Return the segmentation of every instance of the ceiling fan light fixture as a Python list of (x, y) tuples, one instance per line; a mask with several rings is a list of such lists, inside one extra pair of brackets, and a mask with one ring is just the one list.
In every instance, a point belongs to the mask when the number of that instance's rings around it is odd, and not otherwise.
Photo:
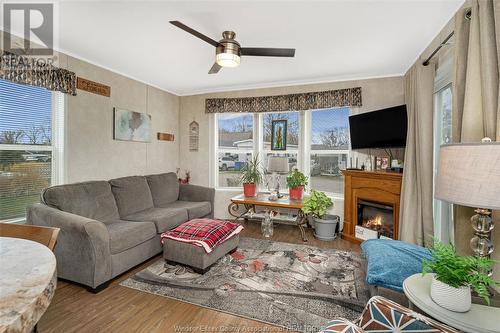
[(235, 38), (236, 35), (234, 31), (224, 31), (222, 34), (222, 40), (217, 41), (193, 29), (178, 21), (170, 21), (171, 24), (181, 29), (215, 47), (216, 55), (215, 62), (207, 73), (210, 74), (215, 74), (219, 72), (222, 67), (239, 67), (242, 56), (280, 57), (295, 57), (295, 49), (289, 48), (275, 48), (249, 47), (242, 48), (241, 46)]
[(222, 67), (227, 67), (232, 68), (236, 67), (240, 65), (241, 58), (238, 54), (230, 53), (218, 53), (216, 56), (216, 63)]

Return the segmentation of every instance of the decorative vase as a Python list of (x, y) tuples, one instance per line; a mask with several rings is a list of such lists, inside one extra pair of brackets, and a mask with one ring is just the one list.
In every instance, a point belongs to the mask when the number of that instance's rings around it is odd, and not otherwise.
[(289, 196), (291, 200), (302, 200), (303, 190), (303, 186), (299, 186), (295, 188), (289, 188)]
[(266, 212), (265, 217), (262, 221), (261, 223), (261, 227), (262, 235), (267, 238), (272, 237), (273, 235), (273, 222), (270, 216), (270, 212)]
[(247, 197), (255, 197), (256, 195), (256, 184), (254, 183), (245, 183), (243, 184), (244, 196)]
[(433, 301), (442, 307), (448, 310), (456, 312), (466, 312), (470, 310), (471, 306), (471, 293), (470, 286), (465, 286), (458, 288), (453, 287), (436, 279), (434, 275), (431, 284), (431, 289), (430, 293)]

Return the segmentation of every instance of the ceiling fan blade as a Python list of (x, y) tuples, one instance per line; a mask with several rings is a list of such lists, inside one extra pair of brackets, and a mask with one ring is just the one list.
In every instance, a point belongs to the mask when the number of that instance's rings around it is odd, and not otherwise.
[(209, 71), (208, 74), (215, 74), (219, 72), (222, 67), (215, 62), (214, 64)]
[(195, 36), (216, 47), (220, 44), (219, 43), (211, 38), (189, 27), (178, 21), (170, 21), (171, 24)]
[(245, 56), (258, 56), (279, 57), (294, 57), (295, 53), (295, 49), (287, 48), (251, 48), (243, 47), (245, 48), (241, 48), (241, 54)]

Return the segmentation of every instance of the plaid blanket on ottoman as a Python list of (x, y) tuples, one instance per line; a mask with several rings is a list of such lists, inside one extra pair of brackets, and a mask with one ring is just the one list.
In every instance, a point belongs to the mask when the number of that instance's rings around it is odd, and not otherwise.
[(206, 253), (210, 253), (217, 246), (234, 235), (238, 234), (243, 228), (243, 226), (226, 221), (207, 219), (194, 219), (187, 222), (174, 229), (161, 234), (162, 244), (166, 238), (182, 242), (191, 243), (198, 246), (203, 247)]

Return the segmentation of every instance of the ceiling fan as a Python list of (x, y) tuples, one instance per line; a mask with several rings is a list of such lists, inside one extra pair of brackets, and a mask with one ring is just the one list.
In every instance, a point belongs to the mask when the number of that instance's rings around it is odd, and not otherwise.
[(215, 74), (219, 72), (222, 67), (237, 67), (240, 63), (240, 56), (255, 56), (278, 57), (294, 57), (295, 53), (295, 49), (289, 48), (267, 48), (241, 47), (239, 43), (235, 40), (235, 32), (231, 31), (224, 31), (222, 34), (222, 38), (219, 42), (189, 27), (178, 21), (170, 21), (171, 24), (195, 36), (212, 45), (216, 48), (216, 59), (214, 64), (208, 72), (210, 74)]

